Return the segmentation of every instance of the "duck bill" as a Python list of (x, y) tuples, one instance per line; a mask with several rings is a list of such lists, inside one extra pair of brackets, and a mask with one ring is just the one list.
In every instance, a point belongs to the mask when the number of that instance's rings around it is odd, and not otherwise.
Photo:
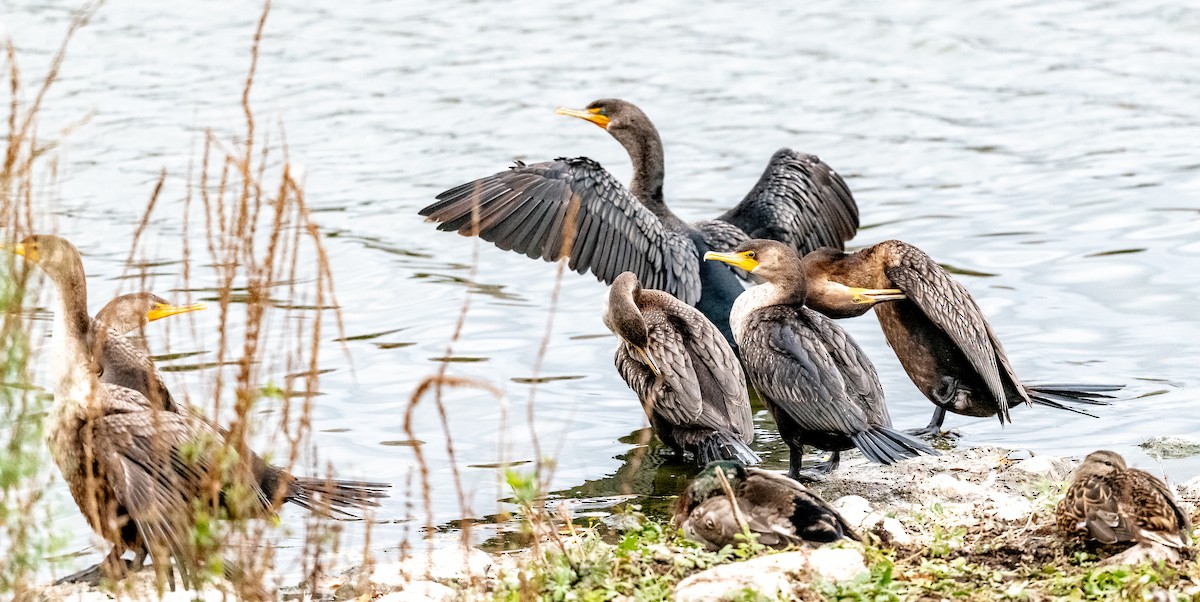
[(657, 363), (647, 349), (639, 346), (634, 346), (639, 355), (655, 376), (661, 375), (661, 371)]
[(849, 287), (849, 291), (855, 304), (867, 304), (872, 305), (879, 302), (903, 300), (907, 298), (903, 291), (899, 289), (870, 289)]
[(748, 272), (752, 272), (759, 264), (755, 259), (749, 256), (749, 252), (735, 253), (721, 253), (709, 251), (703, 257), (704, 260), (710, 260), (722, 262), (742, 269)]
[(610, 121), (608, 117), (599, 113), (599, 109), (586, 109), (584, 110), (559, 107), (554, 110), (556, 114), (579, 118), (592, 123), (604, 129), (606, 129)]
[(171, 316), (206, 309), (205, 305), (200, 302), (195, 304), (180, 306), (176, 306), (168, 304), (156, 304), (152, 309), (147, 312), (147, 321), (153, 321)]

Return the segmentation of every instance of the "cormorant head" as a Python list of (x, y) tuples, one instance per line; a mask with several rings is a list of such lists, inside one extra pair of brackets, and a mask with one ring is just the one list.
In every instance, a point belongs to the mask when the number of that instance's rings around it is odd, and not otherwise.
[(1077, 470), (1075, 478), (1079, 479), (1094, 476), (1104, 476), (1126, 468), (1125, 462), (1122, 456), (1115, 452), (1107, 450), (1099, 450), (1088, 455)]
[(603, 318), (605, 325), (615, 334), (634, 348), (640, 360), (652, 370), (655, 374), (659, 374), (659, 366), (649, 351), (649, 331), (638, 305), (638, 297), (641, 291), (641, 287), (636, 275), (629, 271), (619, 274), (610, 287), (608, 302)]
[(150, 292), (141, 292), (123, 295), (115, 298), (102, 308), (96, 315), (96, 320), (122, 334), (134, 331), (152, 321), (179, 314), (206, 309), (205, 305), (199, 303), (185, 306), (174, 306), (166, 300)]
[(62, 284), (66, 283), (72, 279), (83, 280), (83, 270), (82, 261), (77, 250), (69, 241), (54, 235), (36, 234), (27, 237), (12, 248), (15, 253), (38, 265), (53, 280)]
[(592, 101), (584, 110), (561, 108), (556, 109), (557, 114), (575, 117), (588, 121), (604, 129), (621, 143), (630, 153), (632, 157), (641, 156), (647, 145), (657, 144), (661, 152), (661, 142), (656, 129), (650, 119), (639, 107), (625, 100), (608, 98)]
[(788, 296), (795, 302), (802, 302), (806, 292), (806, 284), (800, 260), (795, 251), (789, 246), (777, 241), (764, 239), (752, 239), (742, 244), (731, 253), (706, 252), (703, 259), (720, 261), (742, 269), (762, 279), (787, 291)]
[(831, 247), (823, 247), (808, 254), (801, 260), (807, 283), (806, 305), (832, 318), (843, 318), (856, 317), (865, 313), (878, 302), (906, 299), (904, 293), (899, 289), (872, 289), (847, 286), (844, 282), (854, 280), (853, 275), (844, 273), (855, 268), (846, 259), (852, 255)]

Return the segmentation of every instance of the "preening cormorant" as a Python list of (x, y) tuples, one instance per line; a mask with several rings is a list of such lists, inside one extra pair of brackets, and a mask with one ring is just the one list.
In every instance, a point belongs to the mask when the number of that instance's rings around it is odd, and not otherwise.
[(737, 356), (712, 323), (697, 309), (662, 291), (643, 289), (632, 272), (624, 272), (617, 277), (610, 288), (604, 323), (620, 340), (614, 359), (618, 371), (631, 389), (636, 392), (657, 436), (676, 452), (689, 452), (700, 465), (719, 459), (735, 458), (748, 463), (758, 463), (758, 456), (747, 446), (753, 439), (752, 414), (743, 372)]
[[(944, 269), (921, 250), (901, 241), (889, 240), (850, 254), (829, 247), (809, 253), (803, 261), (808, 283), (807, 305), (833, 318), (856, 317), (873, 307), (886, 337), (908, 375), (920, 391), (937, 406), (931, 422), (920, 434), (938, 434), (947, 411), (972, 416), (998, 416), (1002, 424), (1010, 420), (1009, 409), (1019, 404), (1035, 403), (1086, 414), (1063, 403), (1077, 402), (1101, 405), (1110, 397), (1101, 393), (1122, 389), (1120, 385), (1022, 385), (989, 323), (967, 290)], [(864, 288), (897, 289), (901, 294), (890, 296), (865, 296), (857, 292)]]

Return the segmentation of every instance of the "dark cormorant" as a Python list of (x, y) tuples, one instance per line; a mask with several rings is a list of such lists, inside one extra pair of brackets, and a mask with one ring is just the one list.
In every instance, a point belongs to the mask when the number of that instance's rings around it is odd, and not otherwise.
[[(209, 485), (214, 478), (220, 479), (220, 505), (230, 517), (262, 518), (271, 516), (280, 503), (287, 500), (314, 511), (343, 511), (378, 505), (377, 499), (385, 496), (386, 484), (297, 478), (276, 468), (272, 479), (260, 480), (253, 475), (263, 461), (255, 456), (232, 466), (216, 466), (219, 450), (227, 445), (221, 432), (202, 419), (183, 412), (161, 411), (139, 391), (99, 381), (88, 345), (93, 340), (92, 321), (87, 313), (86, 284), (81, 258), (73, 245), (58, 236), (36, 235), (25, 238), (13, 251), (42, 267), (59, 291), (53, 325), (51, 351), (54, 403), (48, 415), (46, 431), (48, 445), (74, 499), (91, 527), (114, 547), (97, 570), (84, 571), (68, 578), (96, 579), (105, 574), (113, 578), (123, 577), (126, 567), (120, 556), (127, 550), (135, 552), (133, 567), (137, 569), (149, 554), (161, 578), (171, 579), (169, 559), (174, 558), (186, 585), (197, 562), (192, 535), (195, 507), (216, 493)], [(250, 493), (250, 499), (226, 494), (238, 490)]]
[[(912, 381), (937, 408), (930, 423), (920, 434), (938, 434), (947, 411), (972, 416), (999, 416), (1001, 423), (1010, 420), (1009, 409), (1019, 404), (1035, 403), (1082, 413), (1061, 402), (1100, 404), (1111, 397), (1099, 393), (1123, 388), (1115, 385), (1025, 385), (1018, 379), (1000, 343), (977, 304), (965, 288), (920, 249), (901, 241), (889, 240), (851, 254), (831, 248), (819, 249), (803, 259), (809, 286), (807, 306), (834, 318), (859, 316), (873, 306), (885, 336)], [(898, 289), (903, 295), (872, 297), (859, 294), (860, 288)]]
[(716, 219), (688, 224), (675, 215), (665, 204), (663, 147), (657, 129), (637, 106), (619, 99), (603, 99), (590, 103), (586, 110), (559, 109), (558, 113), (581, 118), (604, 128), (626, 148), (634, 167), (631, 185), (626, 189), (596, 162), (581, 156), (528, 165), (519, 163), (509, 170), (446, 190), (419, 213), (441, 223), (438, 229), (479, 236), (502, 248), (553, 261), (568, 256), (570, 268), (582, 273), (590, 269), (601, 281), (611, 283), (623, 271), (633, 271), (645, 287), (662, 290), (700, 309), (732, 343), (728, 322), (729, 309), (744, 287), (731, 269), (700, 261), (708, 250), (728, 251), (749, 238), (776, 238), (803, 254), (821, 246), (842, 247), (858, 228), (858, 209), (842, 177), (817, 157), (785, 149), (776, 152), (756, 185), (739, 204)]
[[(710, 463), (688, 486), (681, 495), (676, 506), (674, 521), (687, 538), (705, 544), (711, 551), (738, 543), (737, 537), (747, 530), (756, 535), (759, 544), (777, 548), (806, 544), (818, 545), (844, 538), (859, 540), (858, 536), (841, 515), (821, 498), (793, 479), (777, 473), (746, 467), (734, 460)], [(721, 482), (722, 478), (727, 482), (729, 492)]]
[[(829, 461), (818, 467), (825, 474), (837, 467), (840, 451), (856, 447), (872, 461), (888, 464), (923, 453), (936, 453), (926, 444), (893, 429), (874, 366), (850, 336), (832, 321), (805, 307), (806, 283), (801, 261), (793, 249), (776, 241), (756, 239), (742, 244), (732, 253), (707, 253), (704, 258), (725, 262), (745, 270), (765, 281), (746, 290), (735, 302), (730, 321), (749, 379), (768, 406), (790, 451), (789, 476), (800, 478), (803, 444), (834, 452)], [(862, 294), (888, 296), (896, 291), (872, 290)]]
[(610, 289), (603, 323), (621, 339), (614, 358), (618, 371), (632, 390), (636, 392), (658, 437), (678, 453), (689, 452), (701, 466), (715, 460), (735, 458), (748, 463), (758, 463), (758, 456), (747, 446), (753, 439), (752, 414), (742, 368), (732, 349), (710, 321), (699, 311), (664, 292), (641, 288), (634, 273), (625, 272), (616, 277)]
[(1104, 564), (1137, 564), (1145, 561), (1178, 560), (1180, 550), (1186, 548), (1190, 539), (1191, 525), (1187, 515), (1176, 502), (1170, 490), (1163, 481), (1144, 471), (1127, 468), (1124, 459), (1115, 452), (1103, 450), (1090, 453), (1077, 470), (1072, 483), (1056, 508), (1056, 524), (1062, 534), (1077, 543), (1089, 539), (1105, 544), (1130, 543), (1134, 546), (1106, 560)]

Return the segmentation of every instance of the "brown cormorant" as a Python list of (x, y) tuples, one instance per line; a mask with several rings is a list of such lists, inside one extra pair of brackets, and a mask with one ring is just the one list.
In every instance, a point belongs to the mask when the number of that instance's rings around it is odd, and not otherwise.
[[(138, 568), (149, 554), (161, 576), (171, 580), (170, 559), (174, 558), (186, 585), (196, 564), (192, 534), (195, 508), (209, 505), (211, 497), (219, 492), (219, 504), (228, 517), (269, 518), (284, 500), (318, 512), (354, 510), (378, 505), (377, 498), (386, 497), (387, 484), (298, 478), (276, 468), (268, 479), (254, 478), (262, 460), (255, 455), (232, 466), (218, 466), (219, 451), (227, 445), (223, 434), (206, 421), (183, 412), (160, 411), (141, 391), (99, 381), (87, 343), (95, 340), (87, 307), (84, 270), (79, 253), (67, 240), (51, 235), (31, 235), (13, 249), (42, 268), (58, 289), (58, 306), (54, 316), (51, 350), (54, 402), (47, 418), (46, 435), (51, 453), (73, 497), (91, 527), (114, 547), (98, 571), (84, 571), (71, 577), (95, 580), (102, 572), (119, 579), (127, 568), (120, 556), (127, 550), (135, 552), (134, 569)], [(235, 490), (248, 492), (250, 497), (231, 494)], [(213, 479), (219, 480), (217, 491), (212, 490)]]
[[(996, 335), (968, 291), (943, 268), (921, 250), (901, 241), (889, 240), (850, 254), (826, 247), (809, 254), (803, 261), (809, 285), (807, 306), (835, 318), (859, 316), (873, 306), (885, 336), (911, 380), (924, 395), (937, 406), (931, 422), (920, 434), (938, 434), (947, 411), (972, 416), (998, 416), (1002, 424), (1010, 420), (1009, 409), (1019, 404), (1035, 403), (1086, 414), (1061, 402), (1104, 404), (1110, 397), (1100, 392), (1119, 390), (1119, 385), (1025, 385), (1018, 379)], [(896, 289), (902, 294), (879, 297), (859, 294), (861, 288)]]
[(604, 323), (620, 340), (614, 359), (618, 371), (632, 390), (636, 392), (658, 437), (678, 453), (689, 452), (700, 465), (726, 458), (736, 458), (744, 462), (757, 463), (759, 457), (747, 446), (753, 439), (752, 414), (742, 368), (732, 349), (715, 327), (701, 312), (662, 291), (641, 288), (635, 274), (625, 271), (617, 277), (610, 288)]
[(1177, 560), (1181, 549), (1189, 544), (1191, 526), (1187, 515), (1176, 502), (1170, 490), (1163, 481), (1144, 471), (1128, 468), (1120, 455), (1112, 451), (1102, 450), (1091, 453), (1077, 469), (1072, 483), (1056, 508), (1056, 524), (1062, 535), (1076, 543), (1089, 539), (1105, 544), (1131, 543), (1135, 545), (1105, 561), (1105, 564), (1136, 564), (1146, 560)]
[[(923, 453), (936, 454), (927, 444), (892, 429), (875, 368), (853, 339), (833, 321), (804, 307), (807, 287), (800, 259), (791, 247), (775, 241), (756, 239), (742, 244), (732, 253), (707, 253), (704, 258), (724, 262), (745, 270), (765, 281), (746, 290), (736, 301), (729, 320), (749, 379), (768, 406), (790, 451), (789, 476), (800, 479), (803, 444), (834, 452), (829, 461), (818, 467), (825, 474), (837, 467), (840, 451), (856, 447), (872, 461), (888, 464)], [(887, 296), (896, 291), (871, 291), (862, 294)], [(819, 476), (805, 473), (805, 479)]]
[(149, 291), (118, 296), (103, 307), (96, 315), (89, 333), (90, 340), (88, 345), (93, 357), (99, 357), (99, 382), (114, 384), (137, 391), (145, 396), (153, 406), (170, 411), (180, 411), (146, 350), (129, 336), (142, 328), (149, 322), (174, 315), (205, 309), (203, 304), (176, 306)]
[(567, 256), (570, 268), (582, 273), (589, 270), (599, 279), (610, 284), (623, 271), (633, 271), (645, 287), (664, 291), (700, 309), (732, 343), (728, 322), (729, 309), (744, 287), (731, 269), (700, 261), (708, 250), (728, 251), (749, 238), (770, 238), (784, 242), (802, 254), (822, 246), (841, 247), (858, 229), (858, 209), (847, 186), (837, 173), (817, 157), (784, 148), (775, 153), (757, 184), (739, 204), (715, 219), (687, 224), (665, 205), (663, 148), (659, 134), (647, 116), (633, 104), (616, 98), (593, 101), (585, 110), (558, 109), (558, 113), (584, 119), (605, 129), (627, 150), (633, 165), (633, 180), (627, 189), (597, 163), (587, 158), (565, 158), (529, 165), (518, 162), (512, 169), (446, 190), (419, 213), (440, 224), (438, 229), (479, 236), (499, 247), (552, 261)]
[[(713, 551), (738, 542), (737, 536), (747, 531), (756, 535), (759, 544), (776, 548), (807, 544), (819, 545), (845, 538), (859, 540), (858, 536), (841, 515), (821, 498), (793, 479), (770, 471), (748, 468), (735, 461), (720, 461), (709, 464), (688, 486), (681, 495), (676, 506), (674, 521), (688, 539), (704, 544)], [(723, 476), (730, 491), (721, 482)]]

